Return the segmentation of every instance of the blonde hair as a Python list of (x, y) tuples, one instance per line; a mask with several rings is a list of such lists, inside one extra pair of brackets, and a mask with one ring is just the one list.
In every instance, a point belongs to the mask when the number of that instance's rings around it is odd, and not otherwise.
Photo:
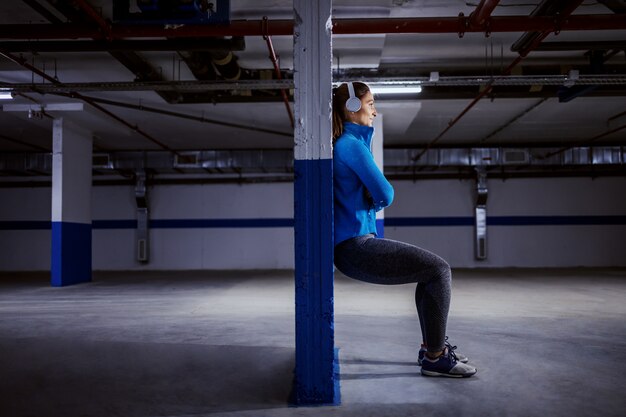
[[(347, 111), (345, 107), (346, 101), (350, 98), (347, 83), (344, 83), (339, 86), (332, 89), (332, 120), (333, 126), (332, 131), (333, 145), (343, 132), (343, 124), (347, 119)], [(360, 99), (371, 90), (369, 88), (365, 83), (359, 82), (353, 82), (355, 96)]]

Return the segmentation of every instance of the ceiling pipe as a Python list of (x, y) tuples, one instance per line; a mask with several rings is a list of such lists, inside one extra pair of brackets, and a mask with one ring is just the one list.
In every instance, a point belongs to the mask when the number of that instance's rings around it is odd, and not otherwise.
[(481, 0), (481, 1), (474, 11), (470, 14), (468, 24), (468, 28), (483, 28), (491, 16), (491, 14), (495, 9), (497, 7), (500, 0)]
[(54, 24), (62, 24), (64, 20), (62, 20), (53, 13), (39, 3), (35, 0), (21, 0), (45, 18), (50, 22)]
[(103, 19), (101, 15), (89, 4), (84, 0), (72, 0), (92, 21), (96, 23), (102, 32), (102, 33), (107, 40), (113, 40), (112, 35), (111, 24)]
[[(84, 96), (94, 102), (118, 107), (164, 115), (173, 117), (205, 123), (229, 127), (271, 134), (289, 137), (293, 137), (293, 133), (288, 133), (269, 129), (261, 128), (257, 126), (250, 126), (227, 122), (210, 119), (198, 116), (193, 116), (188, 114), (170, 111), (143, 105), (137, 105), (116, 101), (94, 97)], [(53, 93), (53, 94), (70, 98), (74, 98), (73, 93)]]
[[(269, 53), (269, 58), (272, 62), (276, 76), (280, 80), (282, 79), (282, 75), (279, 66), (277, 58), (270, 35), (264, 35), (263, 38), (266, 42), (268, 47)], [(294, 118), (290, 104), (288, 95), (286, 89), (281, 89), (281, 95), (283, 99), (289, 118), (290, 122), (292, 128), (295, 128)], [(267, 16), (262, 19), (267, 22)]]
[[(442, 132), (430, 142), (426, 146), (421, 152), (416, 155), (414, 160), (417, 161), (437, 142), (472, 108), (485, 96), (493, 90), (493, 80), (491, 80), (472, 102), (455, 118), (454, 118)], [(514, 67), (515, 67), (535, 48), (552, 32), (549, 31), (544, 31), (534, 37), (530, 44), (526, 46), (522, 50), (518, 52), (519, 56), (503, 71), (503, 75), (510, 75)], [(556, 23), (557, 24), (566, 20), (583, 1), (582, 0), (569, 1), (561, 11), (561, 15)]]
[[(142, 130), (138, 126), (133, 125), (94, 102), (93, 100), (74, 91), (73, 97), (81, 100), (89, 104), (93, 107), (129, 128), (164, 149), (176, 155), (179, 155), (179, 153), (156, 139)], [(57, 85), (62, 85), (62, 83), (53, 77), (30, 64), (27, 61), (20, 57), (15, 56), (8, 52), (0, 50), (0, 55), (40, 76), (50, 82)]]
[[(223, 49), (219, 50), (207, 51), (211, 59), (213, 66), (222, 77), (227, 80), (238, 80), (241, 75), (241, 69), (230, 49)], [(96, 10), (84, 0), (74, 0), (81, 10), (100, 27), (107, 40), (112, 40), (111, 27), (109, 22), (104, 20)], [(160, 93), (161, 96), (170, 103), (184, 101), (183, 95)], [(136, 54), (133, 53), (129, 58), (128, 54), (122, 54), (115, 52), (113, 56), (123, 63), (130, 58), (133, 61), (138, 61)], [(189, 58), (181, 55), (190, 68), (194, 65), (189, 62)], [(139, 68), (143, 65), (136, 63), (126, 67), (132, 68)], [(146, 71), (141, 71), (142, 75)]]
[[(611, 30), (625, 29), (626, 21), (626, 14), (612, 14), (610, 15), (579, 15), (571, 16), (557, 24), (552, 16), (503, 16), (491, 17), (482, 25), (475, 27), (469, 27), (469, 17), (383, 18), (385, 19), (333, 19), (333, 34), (381, 34), (404, 33), (450, 33), (489, 32), (494, 33), (501, 32), (554, 31)], [(168, 28), (152, 25), (131, 26), (111, 25), (110, 34), (112, 39), (137, 38), (174, 38), (240, 36), (293, 36), (293, 20), (268, 20), (266, 29), (261, 20), (236, 20), (225, 26), (189, 25)], [(69, 39), (102, 38), (101, 29), (82, 23), (66, 23), (62, 24), (12, 24), (0, 25), (0, 39), (32, 39), (34, 33), (39, 40), (49, 39)]]
[(107, 52), (116, 51), (207, 51), (220, 50), (241, 51), (245, 49), (245, 42), (243, 37), (235, 37), (228, 39), (165, 39), (143, 40), (58, 40), (36, 41), (8, 41), (0, 42), (0, 50), (11, 52), (86, 52), (103, 51)]
[[(444, 131), (442, 132), (432, 141), (415, 157), (416, 162), (422, 155), (426, 153), (431, 146), (435, 143), (453, 126), (481, 99), (492, 90), (492, 80), (487, 87), (452, 121), (448, 125)], [(495, 8), (499, 1), (494, 1), (486, 2), (485, 0), (481, 0), (481, 2), (477, 7), (470, 17), (470, 27), (476, 27), (482, 25), (489, 18), (491, 13)]]
[(495, 136), (502, 131), (530, 112), (549, 99), (546, 97), (539, 100), (539, 101), (523, 111), (488, 135), (481, 139), (478, 143), (480, 145), (484, 144), (486, 141)]
[(613, 121), (618, 119), (624, 116), (626, 116), (626, 111), (624, 111), (607, 119), (607, 124), (609, 124), (613, 122)]
[[(10, 89), (13, 93), (24, 92), (34, 92), (45, 94), (62, 92), (127, 91), (179, 91), (186, 92), (207, 91), (276, 90), (293, 88), (294, 83), (292, 78), (274, 78), (262, 80), (250, 79), (233, 81), (221, 80), (159, 81), (120, 81), (69, 83), (57, 84), (44, 84), (32, 82), (24, 83), (9, 83), (0, 81), (0, 89)], [(352, 79), (371, 85), (385, 84), (391, 82), (407, 86), (418, 85), (436, 88), (459, 87), (470, 87), (483, 86), (491, 81), (494, 86), (501, 87), (505, 86), (516, 87), (544, 86), (561, 87), (570, 80), (570, 74), (499, 75), (493, 76), (479, 75), (443, 76), (436, 80), (431, 81), (428, 77), (405, 74), (401, 76), (369, 76), (365, 71), (347, 75), (341, 75), (335, 79), (336, 83)], [(626, 86), (626, 74), (606, 73), (596, 71), (595, 73), (578, 75), (575, 81), (575, 85), (583, 85)], [(396, 100), (398, 96), (392, 95), (392, 100)], [(382, 97), (378, 100), (386, 100), (388, 96)], [(415, 96), (411, 96), (409, 100), (414, 100)], [(606, 60), (606, 55), (601, 58)]]
[(40, 70), (27, 62), (24, 58), (15, 56), (7, 51), (0, 50), (0, 55), (13, 62), (19, 65), (40, 76), (50, 82), (56, 85), (61, 85), (62, 83), (55, 78)]
[(153, 137), (146, 132), (139, 128), (139, 126), (130, 124), (130, 123), (106, 109), (98, 104), (90, 98), (76, 93), (78, 98), (84, 101), (89, 104), (93, 107), (117, 121), (152, 142), (159, 146), (163, 149), (168, 151), (175, 155), (180, 156), (180, 153), (169, 147), (163, 143)]
[[(84, 0), (79, 0), (53, 3), (49, 0), (51, 4), (55, 9), (69, 20), (73, 22), (79, 22), (87, 24), (97, 29), (93, 39), (97, 41), (111, 41), (111, 23), (103, 19), (100, 13)], [(134, 74), (137, 79), (157, 81), (162, 80), (162, 75), (146, 60), (134, 51), (124, 51), (112, 50), (108, 53)], [(175, 92), (166, 93), (160, 92), (159, 95), (170, 104), (179, 102), (181, 98), (179, 93)]]
[(549, 158), (555, 155), (560, 154), (574, 148), (582, 146), (588, 146), (596, 142), (600, 139), (624, 129), (626, 129), (626, 124), (620, 126), (613, 129), (608, 130), (597, 135), (589, 139), (581, 141), (577, 143), (560, 149), (556, 151), (550, 152), (544, 155), (544, 159)]
[(599, 0), (600, 3), (611, 10), (615, 13), (625, 13), (626, 11), (626, 2), (623, 1), (625, 0)]

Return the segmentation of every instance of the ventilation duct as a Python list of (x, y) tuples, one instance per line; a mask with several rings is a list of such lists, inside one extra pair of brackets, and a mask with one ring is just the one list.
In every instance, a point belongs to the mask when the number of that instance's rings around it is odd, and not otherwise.
[[(465, 177), (478, 166), (512, 175), (522, 172), (557, 172), (563, 170), (582, 172), (591, 172), (595, 175), (601, 175), (600, 168), (623, 172), (623, 167), (626, 161), (626, 146), (599, 146), (595, 147), (577, 147), (565, 150), (554, 148), (449, 148), (429, 149), (416, 162), (415, 157), (420, 153), (420, 149), (384, 149), (385, 174), (395, 178), (409, 177), (417, 172), (433, 173), (438, 172)], [(269, 181), (272, 177), (287, 180), (293, 176), (293, 150), (213, 150), (209, 151), (178, 151), (176, 155), (166, 151), (96, 153), (93, 157), (94, 181), (107, 177), (118, 177), (134, 178), (137, 169), (144, 169), (156, 178), (165, 176), (207, 178), (231, 177), (236, 179), (255, 178), (262, 180), (265, 176)], [(16, 177), (50, 176), (52, 171), (51, 153), (0, 153), (0, 182), (12, 181)]]

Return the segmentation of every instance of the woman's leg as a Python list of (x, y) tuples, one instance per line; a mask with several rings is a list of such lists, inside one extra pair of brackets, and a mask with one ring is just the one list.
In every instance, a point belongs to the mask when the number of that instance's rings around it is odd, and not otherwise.
[(424, 340), (430, 352), (439, 352), (444, 349), (447, 320), (450, 302), (451, 274), (449, 265), (440, 257), (430, 252), (412, 245), (388, 239), (377, 239), (372, 234), (343, 241), (335, 247), (335, 265), (343, 273), (352, 278), (372, 283), (388, 285), (412, 283), (418, 283), (415, 294), (416, 305)]

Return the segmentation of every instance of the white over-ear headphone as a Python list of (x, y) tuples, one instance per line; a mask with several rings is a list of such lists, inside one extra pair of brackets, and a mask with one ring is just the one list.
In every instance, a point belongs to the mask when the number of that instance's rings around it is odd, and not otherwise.
[(354, 91), (354, 87), (352, 82), (348, 82), (347, 85), (348, 87), (349, 97), (345, 105), (347, 110), (353, 113), (358, 112), (361, 108), (361, 99), (357, 98)]

